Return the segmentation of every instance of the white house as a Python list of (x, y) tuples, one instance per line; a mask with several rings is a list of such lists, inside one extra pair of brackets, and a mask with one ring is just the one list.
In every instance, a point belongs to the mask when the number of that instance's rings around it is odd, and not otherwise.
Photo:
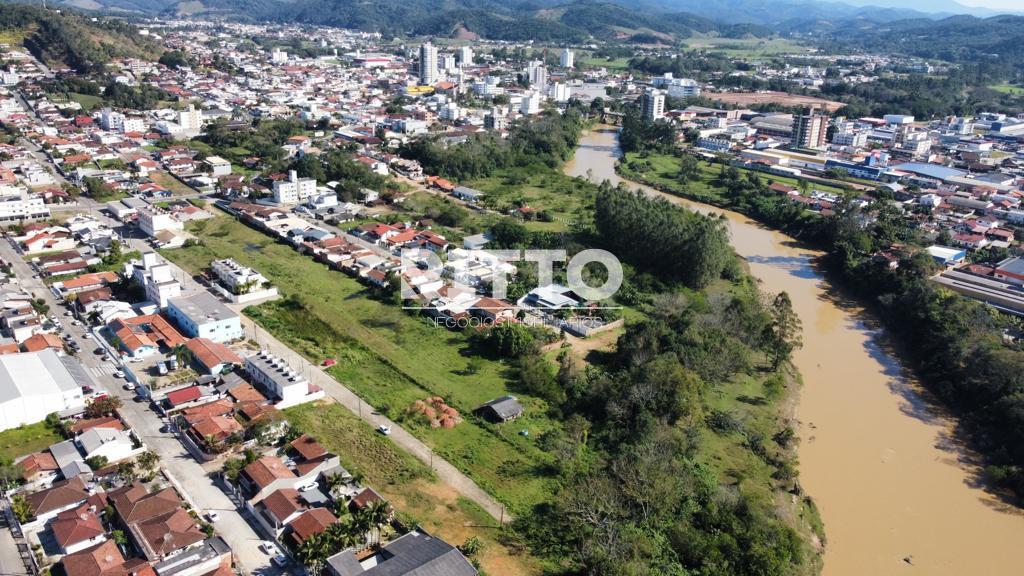
[(268, 351), (264, 350), (245, 359), (245, 368), (253, 383), (280, 401), (275, 405), (281, 409), (324, 397), (324, 392), (310, 382), (300, 373), (291, 368), (284, 360), (277, 357)]
[(111, 428), (96, 427), (88, 430), (75, 439), (86, 459), (94, 457), (105, 457), (109, 463), (117, 462), (131, 458), (145, 450), (144, 446), (141, 442), (136, 443), (130, 434), (122, 430)]

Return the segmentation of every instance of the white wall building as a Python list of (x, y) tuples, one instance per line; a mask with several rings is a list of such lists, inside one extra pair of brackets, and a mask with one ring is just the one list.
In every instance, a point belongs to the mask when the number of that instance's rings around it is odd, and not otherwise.
[(560, 66), (563, 68), (574, 68), (574, 52), (568, 48), (565, 48), (562, 52), (560, 56)]
[(8, 186), (0, 186), (0, 227), (24, 221), (42, 220), (50, 218), (50, 210), (45, 204), (43, 198), (37, 194), (30, 193), (25, 188)]
[(138, 224), (141, 230), (149, 236), (156, 236), (157, 233), (165, 230), (180, 231), (184, 229), (184, 224), (173, 216), (170, 212), (155, 205), (147, 205), (137, 209), (138, 220)]
[(276, 204), (297, 204), (302, 202), (316, 194), (317, 189), (316, 180), (311, 178), (299, 178), (296, 171), (291, 170), (288, 179), (284, 181), (275, 181), (273, 187), (273, 199)]
[(419, 77), (421, 85), (434, 85), (438, 80), (438, 55), (437, 48), (428, 42), (420, 46), (419, 55)]
[(18, 427), (23, 424), (31, 424), (43, 421), (49, 413), (78, 410), (84, 408), (85, 402), (82, 385), (94, 386), (93, 381), (76, 359), (68, 356), (59, 356), (53, 349), (15, 354), (0, 355), (0, 431)]
[(323, 391), (313, 385), (301, 374), (288, 365), (284, 360), (277, 357), (268, 351), (264, 350), (245, 359), (245, 368), (252, 382), (265, 391), (280, 400), (276, 405), (280, 409), (323, 397)]

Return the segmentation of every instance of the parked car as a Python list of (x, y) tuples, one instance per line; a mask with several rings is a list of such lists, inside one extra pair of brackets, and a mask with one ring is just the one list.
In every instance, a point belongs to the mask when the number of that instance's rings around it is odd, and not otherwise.
[(156, 365), (156, 366), (158, 373), (162, 376), (163, 376), (168, 374), (168, 370), (167, 366), (165, 362), (161, 362)]
[(174, 371), (178, 369), (178, 362), (177, 358), (170, 358), (167, 362), (168, 367), (170, 371)]
[(384, 435), (390, 435), (391, 433), (391, 428), (388, 426), (384, 425), (380, 425), (377, 429), (377, 431)]
[(114, 372), (113, 377), (119, 379), (123, 379), (125, 375), (122, 371), (119, 370)]
[(276, 555), (278, 552), (276, 544), (274, 542), (267, 540), (263, 540), (259, 545), (260, 550), (269, 555)]
[(219, 519), (219, 515), (216, 511), (210, 510), (212, 511), (208, 511), (206, 515), (209, 522), (214, 523), (218, 521)]
[(319, 485), (316, 481), (312, 481), (299, 487), (299, 491), (305, 492), (317, 489)]
[(130, 391), (134, 391), (136, 388), (135, 384), (131, 382), (127, 382), (124, 386), (125, 390)]
[(288, 563), (287, 557), (282, 554), (276, 554), (272, 559), (272, 563), (276, 566), (280, 568), (285, 568)]

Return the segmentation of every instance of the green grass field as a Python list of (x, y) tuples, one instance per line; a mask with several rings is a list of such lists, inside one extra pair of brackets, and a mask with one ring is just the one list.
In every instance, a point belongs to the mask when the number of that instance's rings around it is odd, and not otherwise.
[(629, 58), (620, 58), (609, 60), (605, 58), (591, 57), (587, 57), (579, 60), (580, 64), (586, 67), (603, 67), (612, 70), (625, 70), (629, 68)]
[(807, 52), (805, 48), (785, 38), (728, 38), (697, 35), (688, 39), (684, 43), (691, 49), (703, 49), (720, 53), (739, 58), (759, 58), (789, 54), (797, 54)]
[[(190, 225), (188, 229), (203, 240), (203, 245), (167, 251), (163, 254), (193, 274), (208, 266), (212, 259), (230, 257), (263, 273), (288, 298), (248, 309), (246, 314), (315, 363), (333, 357), (338, 363), (330, 371), (341, 383), (352, 388), (365, 400), (397, 420), (515, 511), (549, 499), (555, 488), (542, 472), (551, 457), (535, 445), (535, 439), (556, 424), (546, 416), (546, 402), (510, 390), (511, 367), (503, 362), (480, 358), (470, 353), (465, 335), (436, 327), (393, 304), (375, 299), (372, 291), (343, 273), (333, 271), (267, 236), (224, 215), (215, 219)], [(435, 429), (404, 415), (412, 402), (434, 395), (442, 396), (463, 415), (464, 421), (452, 430)], [(514, 392), (526, 406), (526, 414), (513, 424), (497, 426), (479, 421), (469, 413), (482, 402)], [(523, 428), (530, 431), (529, 438), (518, 435)]]
[(502, 170), (490, 177), (471, 180), (466, 185), (487, 192), (486, 206), (504, 214), (520, 206), (529, 206), (536, 209), (543, 209), (554, 218), (551, 222), (532, 221), (528, 223), (531, 229), (549, 231), (564, 231), (569, 229), (572, 222), (581, 216), (592, 211), (596, 186), (554, 171), (537, 171), (519, 168)]
[[(628, 153), (619, 169), (624, 177), (644, 180), (652, 185), (663, 186), (674, 191), (681, 191), (685, 185), (686, 196), (695, 200), (713, 203), (720, 203), (724, 201), (721, 195), (722, 190), (712, 182), (722, 166), (703, 161), (700, 162), (701, 175), (698, 180), (680, 184), (676, 178), (679, 168), (679, 160), (674, 156), (659, 154), (650, 154), (645, 156), (635, 153)], [(759, 172), (758, 174), (764, 182), (771, 181), (798, 187), (798, 179), (794, 178)], [(810, 183), (810, 189), (841, 194), (844, 190), (835, 186), (814, 183)], [(740, 168), (741, 173), (750, 171)]]
[(0, 432), (0, 461), (13, 460), (18, 457), (42, 450), (63, 440), (62, 436), (44, 423), (40, 422), (35, 424), (23, 426)]
[(1020, 96), (1024, 95), (1024, 86), (1013, 84), (1006, 82), (1001, 82), (1001, 83), (989, 85), (989, 88), (997, 92), (1014, 96)]
[(88, 112), (99, 106), (103, 101), (102, 97), (98, 96), (76, 93), (70, 93), (69, 95), (70, 99), (80, 104), (84, 111)]

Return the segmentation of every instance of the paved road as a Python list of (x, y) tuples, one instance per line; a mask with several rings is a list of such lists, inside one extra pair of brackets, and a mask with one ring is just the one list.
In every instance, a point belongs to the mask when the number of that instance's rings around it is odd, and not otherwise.
[(501, 504), (482, 489), (471, 479), (441, 457), (434, 455), (428, 446), (391, 420), (375, 411), (372, 407), (317, 366), (311, 363), (245, 316), (241, 314), (243, 326), (247, 336), (272, 353), (285, 360), (343, 406), (375, 428), (383, 425), (391, 428), (390, 439), (397, 445), (432, 467), (440, 480), (449, 485), (462, 495), (478, 504), (497, 520), (511, 521), (512, 517)]
[[(96, 346), (96, 341), (84, 338), (85, 327), (74, 327), (68, 318), (60, 316), (65, 328), (83, 347), (79, 359), (93, 376), (99, 386), (123, 401), (122, 416), (128, 425), (136, 431), (149, 448), (161, 456), (161, 464), (180, 485), (186, 499), (201, 510), (216, 510), (220, 517), (216, 525), (217, 531), (233, 549), (237, 566), (249, 574), (257, 573), (270, 576), (282, 573), (269, 562), (269, 557), (257, 548), (261, 538), (242, 516), (214, 479), (193, 459), (187, 450), (173, 434), (160, 431), (165, 422), (144, 403), (134, 401), (134, 394), (123, 389), (124, 381), (112, 377), (115, 367), (91, 352)], [(63, 308), (39, 279), (33, 279), (33, 272), (6, 240), (0, 240), (0, 257), (12, 264), (13, 270), (27, 291), (46, 300), (52, 313), (62, 314)], [(10, 574), (5, 565), (0, 567), (4, 570), (0, 574)]]
[(4, 576), (27, 575), (29, 574), (18, 550), (16, 542), (10, 530), (5, 526), (0, 529), (0, 575)]

